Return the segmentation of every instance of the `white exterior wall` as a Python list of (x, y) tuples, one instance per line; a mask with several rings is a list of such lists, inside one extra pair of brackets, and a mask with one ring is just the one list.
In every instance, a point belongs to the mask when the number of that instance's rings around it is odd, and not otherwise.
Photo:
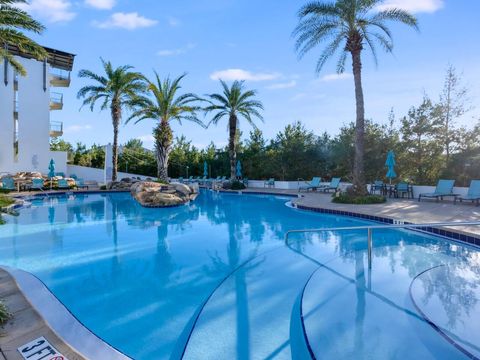
[[(104, 177), (105, 171), (104, 169), (100, 169), (81, 166), (75, 165), (67, 165), (67, 170), (66, 175), (69, 176), (73, 174), (80, 178), (84, 179), (86, 181), (95, 181), (99, 183), (104, 183)], [(139, 177), (143, 180), (149, 177), (141, 175), (119, 172), (118, 172), (117, 176), (120, 181), (123, 178)]]
[(0, 173), (4, 172), (13, 173), (23, 171), (39, 171), (47, 175), (49, 162), (53, 157), (56, 162), (56, 171), (66, 171), (66, 157), (50, 152), (50, 67), (47, 63), (46, 72), (47, 76), (45, 92), (43, 78), (44, 74), (43, 63), (35, 60), (16, 57), (27, 71), (27, 77), (18, 76), (18, 138), (19, 142), (18, 159), (14, 159), (14, 71), (8, 64), (8, 86), (4, 85), (4, 62), (0, 64), (0, 160)]

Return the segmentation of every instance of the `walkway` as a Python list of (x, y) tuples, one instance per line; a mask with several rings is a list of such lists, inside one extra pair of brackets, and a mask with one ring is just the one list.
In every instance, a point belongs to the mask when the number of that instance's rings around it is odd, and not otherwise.
[(26, 299), (19, 289), (12, 277), (5, 271), (0, 269), (0, 298), (7, 306), (9, 310), (13, 315), (7, 323), (0, 327), (0, 360), (24, 360), (18, 351), (17, 348), (31, 341), (43, 336), (60, 352), (70, 360), (83, 360), (84, 358), (78, 354), (61, 340), (51, 329)]

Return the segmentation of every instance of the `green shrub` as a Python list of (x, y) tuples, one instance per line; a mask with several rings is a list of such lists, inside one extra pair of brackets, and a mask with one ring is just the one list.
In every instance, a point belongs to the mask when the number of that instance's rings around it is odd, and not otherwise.
[(100, 190), (104, 190), (102, 191), (107, 190), (107, 186), (106, 185), (102, 185), (101, 187), (100, 185)]
[(353, 204), (357, 205), (378, 204), (384, 203), (386, 202), (386, 198), (384, 196), (376, 195), (357, 196), (344, 194), (341, 194), (341, 195), (333, 197), (332, 202), (342, 204)]
[(238, 181), (235, 181), (231, 183), (231, 189), (234, 190), (242, 190), (246, 188), (246, 187), (242, 182)]
[(12, 315), (10, 314), (6, 305), (0, 299), (0, 325), (4, 324), (6, 321), (10, 319)]
[(2, 208), (10, 205), (14, 203), (15, 201), (11, 198), (4, 195), (0, 195), (0, 208)]
[(11, 192), (9, 189), (0, 188), (0, 194), (7, 194)]

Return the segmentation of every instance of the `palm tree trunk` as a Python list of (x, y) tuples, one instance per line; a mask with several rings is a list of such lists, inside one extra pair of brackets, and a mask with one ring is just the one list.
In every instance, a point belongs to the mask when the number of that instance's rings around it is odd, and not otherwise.
[(352, 55), (353, 70), (355, 86), (356, 106), (356, 120), (355, 143), (355, 151), (353, 171), (353, 181), (354, 193), (358, 195), (366, 195), (367, 193), (364, 169), (364, 147), (365, 125), (365, 117), (364, 100), (361, 75), (362, 64), (361, 61), (361, 49), (350, 52)]
[(118, 165), (118, 142), (119, 126), (121, 118), (121, 109), (119, 105), (115, 103), (112, 103), (111, 112), (112, 115), (113, 133), (112, 160), (112, 181), (117, 181)]
[(171, 150), (173, 135), (171, 128), (167, 120), (162, 119), (159, 125), (155, 128), (154, 132), (155, 144), (155, 152), (157, 164), (157, 176), (159, 180), (163, 181), (168, 182), (168, 167), (169, 157)]
[(237, 119), (235, 115), (230, 115), (229, 122), (229, 146), (230, 168), (230, 177), (232, 181), (235, 180), (236, 176), (236, 143), (237, 123)]

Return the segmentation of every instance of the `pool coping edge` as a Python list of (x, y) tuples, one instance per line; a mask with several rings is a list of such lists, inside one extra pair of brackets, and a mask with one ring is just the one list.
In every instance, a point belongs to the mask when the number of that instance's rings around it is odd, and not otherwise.
[(54, 333), (69, 346), (79, 354), (87, 359), (122, 360), (132, 359), (109, 344), (91, 331), (76, 318), (68, 309), (48, 288), (38, 277), (26, 271), (6, 266), (0, 265), (0, 268), (7, 272), (11, 276), (26, 299), (38, 313)]

